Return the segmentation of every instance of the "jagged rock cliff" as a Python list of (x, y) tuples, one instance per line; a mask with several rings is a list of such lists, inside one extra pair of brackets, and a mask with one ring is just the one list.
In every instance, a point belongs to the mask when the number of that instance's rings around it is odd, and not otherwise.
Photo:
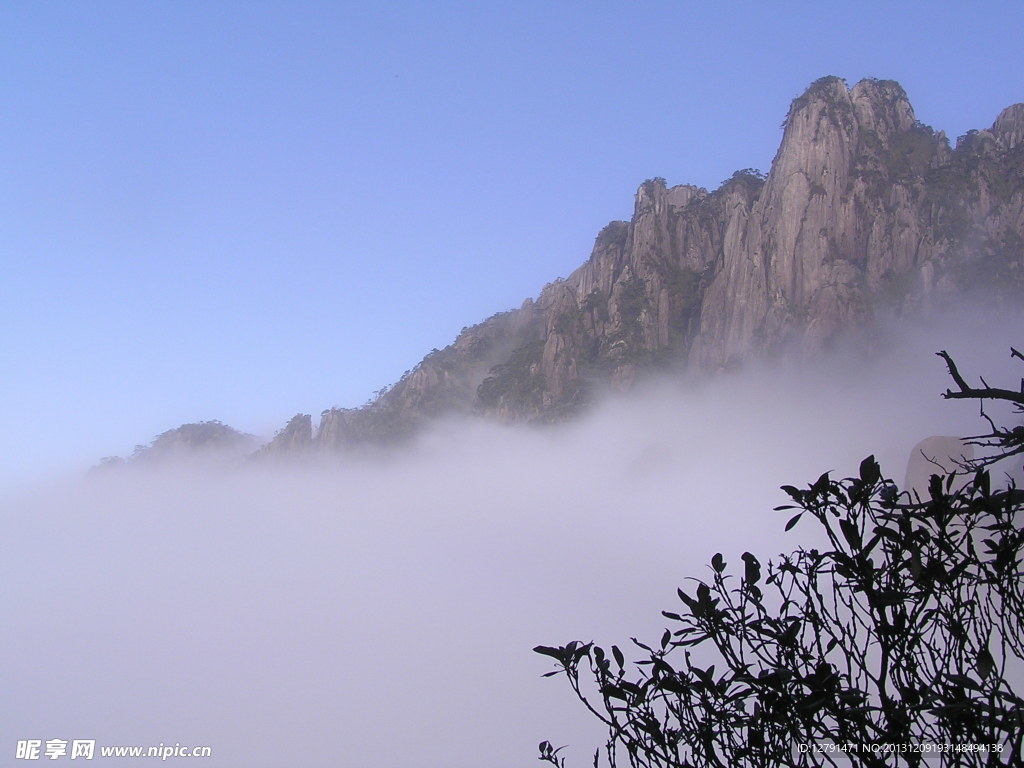
[(820, 79), (790, 105), (782, 143), (766, 177), (752, 170), (739, 171), (714, 192), (691, 186), (667, 187), (663, 179), (648, 180), (638, 189), (632, 220), (612, 222), (599, 233), (589, 260), (567, 278), (547, 285), (536, 299), (465, 330), (450, 347), (432, 352), (387, 392), (365, 408), (325, 410), (315, 433), (308, 417), (294, 419), (265, 450), (272, 454), (400, 438), (426, 420), (448, 413), (477, 413), (509, 421), (552, 421), (579, 410), (601, 389), (625, 389), (651, 368), (713, 372), (754, 357), (814, 355), (844, 335), (869, 326), (880, 313), (915, 314), (932, 310), (955, 292), (985, 288), (1002, 301), (1022, 302), (1024, 285), (1024, 104), (1008, 107), (988, 130), (969, 132), (952, 149), (944, 134), (917, 122), (904, 90), (894, 81), (863, 80), (851, 89), (838, 77)]

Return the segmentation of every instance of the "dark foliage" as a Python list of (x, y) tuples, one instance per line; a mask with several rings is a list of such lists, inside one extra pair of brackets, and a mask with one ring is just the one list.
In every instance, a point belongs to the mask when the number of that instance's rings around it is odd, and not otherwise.
[[(534, 651), (552, 658), (580, 700), (609, 730), (603, 758), (611, 766), (767, 766), (864, 765), (1010, 766), (1023, 763), (1024, 702), (1012, 682), (1024, 663), (1024, 597), (1021, 580), (1023, 491), (995, 485), (988, 469), (997, 462), (1024, 452), (1024, 428), (999, 426), (986, 415), (991, 431), (972, 439), (988, 452), (956, 473), (932, 476), (925, 500), (900, 489), (883, 475), (873, 456), (863, 460), (857, 477), (835, 480), (827, 472), (806, 488), (782, 487), (793, 503), (776, 508), (788, 514), (787, 531), (808, 517), (824, 530), (827, 547), (799, 550), (764, 564), (749, 551), (734, 570), (719, 553), (710, 560), (710, 577), (678, 591), (681, 607), (663, 614), (671, 626), (652, 644), (632, 639), (643, 658), (629, 665), (621, 648), (574, 642), (558, 647), (537, 646)], [(940, 352), (957, 387), (944, 396), (1007, 403), (1024, 413), (1024, 390), (969, 386), (948, 354)], [(559, 751), (546, 741), (540, 744), (540, 760), (564, 767)], [(858, 745), (856, 751), (841, 753), (828, 745)]]

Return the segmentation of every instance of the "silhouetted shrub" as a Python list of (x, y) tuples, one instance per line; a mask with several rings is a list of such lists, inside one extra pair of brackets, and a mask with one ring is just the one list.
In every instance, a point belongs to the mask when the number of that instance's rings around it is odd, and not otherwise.
[[(765, 564), (748, 551), (735, 572), (719, 553), (710, 560), (710, 577), (678, 591), (681, 607), (662, 613), (670, 623), (659, 640), (649, 644), (633, 639), (643, 658), (631, 665), (620, 648), (576, 642), (557, 647), (538, 646), (534, 651), (552, 658), (578, 698), (609, 729), (603, 757), (610, 766), (702, 766), (923, 765), (966, 766), (1021, 765), (1024, 703), (1011, 681), (1024, 662), (1024, 594), (1021, 575), (1023, 492), (1012, 484), (994, 486), (989, 467), (1024, 452), (1024, 426), (1001, 426), (986, 416), (991, 431), (969, 440), (983, 449), (981, 458), (963, 464), (956, 473), (932, 475), (926, 499), (899, 489), (870, 455), (861, 462), (858, 476), (837, 480), (825, 473), (806, 488), (782, 486), (793, 503), (776, 508), (788, 514), (787, 531), (808, 517), (824, 530), (827, 547), (797, 550)], [(968, 386), (948, 354), (940, 352), (957, 387), (944, 397), (1010, 403), (1018, 414), (1024, 413), (1024, 390)], [(542, 741), (539, 759), (564, 767), (561, 751)], [(828, 745), (857, 745), (857, 751), (842, 753)], [(601, 763), (601, 749), (594, 753), (594, 766)]]

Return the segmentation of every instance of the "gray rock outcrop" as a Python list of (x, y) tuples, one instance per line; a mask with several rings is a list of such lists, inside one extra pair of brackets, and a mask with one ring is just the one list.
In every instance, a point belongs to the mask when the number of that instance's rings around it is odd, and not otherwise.
[(477, 414), (505, 421), (550, 422), (578, 412), (601, 390), (625, 390), (653, 370), (711, 374), (759, 358), (809, 358), (850, 336), (870, 345), (874, 325), (881, 316), (918, 316), (938, 310), (953, 297), (983, 290), (989, 302), (1024, 304), (1024, 103), (1006, 108), (988, 130), (970, 131), (951, 147), (945, 135), (918, 122), (904, 90), (894, 81), (862, 80), (851, 89), (838, 77), (818, 79), (790, 105), (781, 144), (766, 177), (753, 170), (738, 171), (715, 191), (651, 179), (638, 188), (631, 220), (611, 222), (599, 233), (589, 259), (566, 279), (547, 284), (536, 299), (465, 329), (449, 347), (431, 352), (398, 382), (363, 408), (325, 410), (315, 431), (309, 416), (294, 418), (266, 449), (269, 454), (340, 448), (403, 439), (428, 420), (447, 414)]
[[(366, 410), (365, 419), (397, 435), (442, 412), (476, 412), (506, 421), (548, 421), (576, 412), (600, 389), (625, 389), (652, 368), (715, 372), (758, 357), (812, 357), (850, 334), (868, 337), (878, 315), (918, 315), (932, 311), (955, 295), (981, 288), (994, 300), (1020, 304), (1024, 293), (1024, 104), (1005, 109), (989, 130), (968, 132), (952, 149), (944, 134), (918, 123), (904, 90), (894, 81), (863, 80), (850, 90), (840, 78), (826, 77), (816, 82), (789, 107), (780, 148), (766, 177), (752, 170), (739, 171), (714, 192), (687, 185), (668, 187), (662, 179), (649, 180), (638, 188), (632, 219), (610, 223), (598, 235), (590, 258), (566, 279), (547, 285), (536, 300), (465, 330), (451, 346), (433, 353)], [(329, 418), (317, 433), (333, 446), (336, 442)], [(368, 432), (365, 426), (349, 430), (350, 440)]]

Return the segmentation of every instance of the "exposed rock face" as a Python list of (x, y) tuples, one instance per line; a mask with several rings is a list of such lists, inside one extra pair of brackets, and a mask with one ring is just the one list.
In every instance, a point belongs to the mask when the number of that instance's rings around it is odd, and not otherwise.
[(307, 414), (297, 414), (289, 421), (285, 427), (276, 434), (270, 443), (262, 448), (260, 452), (261, 455), (295, 455), (307, 452), (314, 445), (311, 416)]
[(969, 132), (951, 149), (945, 135), (917, 122), (904, 90), (894, 81), (865, 80), (850, 89), (837, 77), (818, 80), (789, 107), (781, 145), (767, 175), (741, 170), (714, 192), (690, 186), (667, 187), (663, 179), (645, 181), (637, 192), (632, 220), (612, 222), (599, 233), (589, 259), (566, 279), (545, 286), (537, 299), (464, 330), (451, 346), (428, 355), (388, 391), (364, 408), (325, 410), (314, 434), (307, 416), (291, 422), (268, 449), (292, 453), (296, 447), (332, 448), (402, 438), (424, 421), (447, 413), (477, 413), (507, 421), (550, 421), (572, 414), (601, 389), (626, 389), (652, 368), (711, 373), (756, 357), (813, 356), (847, 334), (867, 330), (880, 314), (910, 315), (933, 311), (954, 293), (984, 288), (1004, 302), (1024, 302), (1024, 104), (1006, 108), (989, 130)]
[[(953, 293), (977, 287), (993, 289), (1004, 301), (1021, 302), (1024, 288), (1024, 105), (1009, 106), (988, 131), (971, 131), (951, 149), (945, 135), (917, 122), (904, 90), (894, 81), (864, 80), (849, 90), (840, 78), (819, 79), (790, 106), (781, 145), (766, 178), (753, 171), (740, 171), (713, 193), (691, 186), (667, 187), (662, 179), (647, 180), (638, 190), (631, 221), (610, 223), (598, 236), (589, 260), (565, 280), (547, 285), (536, 300), (464, 331), (450, 348), (434, 352), (368, 409), (395, 434), (425, 418), (445, 412), (478, 412), (506, 420), (552, 420), (579, 409), (596, 388), (626, 389), (647, 369), (672, 366), (710, 373), (754, 357), (815, 355), (847, 333), (868, 328), (879, 313), (909, 314), (927, 312)], [(325, 444), (338, 445), (328, 419), (318, 433)]]

